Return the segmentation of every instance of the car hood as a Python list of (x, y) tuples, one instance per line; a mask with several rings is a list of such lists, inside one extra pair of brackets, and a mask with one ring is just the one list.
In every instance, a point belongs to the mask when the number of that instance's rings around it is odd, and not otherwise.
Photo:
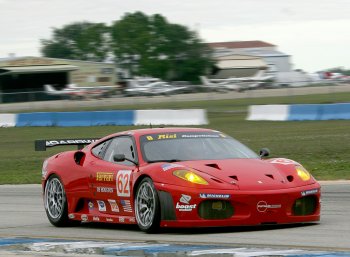
[[(292, 163), (288, 165), (284, 165), (273, 163), (268, 160), (252, 159), (231, 159), (227, 160), (217, 160), (195, 161), (191, 161), (183, 162), (184, 165), (195, 170), (200, 173), (204, 173), (213, 178), (211, 180), (225, 182), (237, 186), (237, 189), (244, 190), (264, 190), (285, 189), (293, 187), (298, 187), (314, 183), (316, 182), (312, 179), (306, 182), (301, 180), (297, 175), (295, 168), (296, 163)], [(293, 180), (291, 181), (287, 179), (288, 176), (292, 176)]]

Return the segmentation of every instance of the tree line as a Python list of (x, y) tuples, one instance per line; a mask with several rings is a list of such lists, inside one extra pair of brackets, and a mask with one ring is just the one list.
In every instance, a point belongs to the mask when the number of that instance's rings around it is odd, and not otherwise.
[(201, 40), (195, 31), (192, 31), (185, 26), (168, 22), (166, 18), (159, 14), (155, 14), (149, 16), (141, 12), (127, 13), (119, 20), (115, 21), (109, 26), (103, 23), (81, 22), (77, 22), (63, 26), (62, 28), (53, 28), (52, 39), (41, 39), (41, 52), (43, 56), (48, 57), (101, 62), (108, 60), (113, 60), (120, 67), (129, 71), (131, 76), (137, 75), (142, 76), (148, 75), (170, 81), (180, 80), (181, 81), (196, 81), (200, 75), (207, 73), (213, 64), (210, 48)]

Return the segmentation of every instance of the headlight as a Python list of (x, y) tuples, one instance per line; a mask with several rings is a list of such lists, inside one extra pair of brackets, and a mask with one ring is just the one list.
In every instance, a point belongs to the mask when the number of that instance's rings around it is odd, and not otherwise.
[(198, 175), (191, 171), (185, 170), (177, 170), (173, 172), (173, 176), (174, 175), (182, 179), (192, 183), (204, 185), (208, 185), (208, 182), (204, 179)]
[(297, 166), (296, 169), (298, 175), (303, 181), (307, 181), (310, 180), (311, 176), (309, 172), (303, 167), (301, 166)]

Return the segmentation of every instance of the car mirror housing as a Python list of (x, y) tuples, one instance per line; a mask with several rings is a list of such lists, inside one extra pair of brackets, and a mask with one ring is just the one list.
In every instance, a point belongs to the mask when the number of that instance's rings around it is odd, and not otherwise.
[(126, 160), (126, 158), (124, 154), (116, 154), (113, 156), (113, 160), (116, 162), (122, 162)]
[(113, 161), (116, 162), (121, 162), (128, 161), (132, 163), (137, 166), (138, 166), (138, 163), (131, 159), (127, 158), (126, 157), (124, 154), (115, 154), (113, 157)]
[(259, 155), (262, 159), (264, 157), (268, 157), (270, 154), (270, 150), (267, 148), (263, 148), (259, 151)]

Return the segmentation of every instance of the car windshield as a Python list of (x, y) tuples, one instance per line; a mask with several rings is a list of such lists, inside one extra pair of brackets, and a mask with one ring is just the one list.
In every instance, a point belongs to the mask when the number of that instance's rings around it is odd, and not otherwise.
[(145, 161), (150, 162), (166, 161), (171, 162), (193, 160), (231, 159), (252, 158), (258, 158), (258, 156), (250, 149), (236, 140), (221, 133), (217, 132), (193, 133), (195, 132), (178, 132), (176, 133), (150, 134), (142, 136), (140, 140), (141, 144), (141, 150)]

